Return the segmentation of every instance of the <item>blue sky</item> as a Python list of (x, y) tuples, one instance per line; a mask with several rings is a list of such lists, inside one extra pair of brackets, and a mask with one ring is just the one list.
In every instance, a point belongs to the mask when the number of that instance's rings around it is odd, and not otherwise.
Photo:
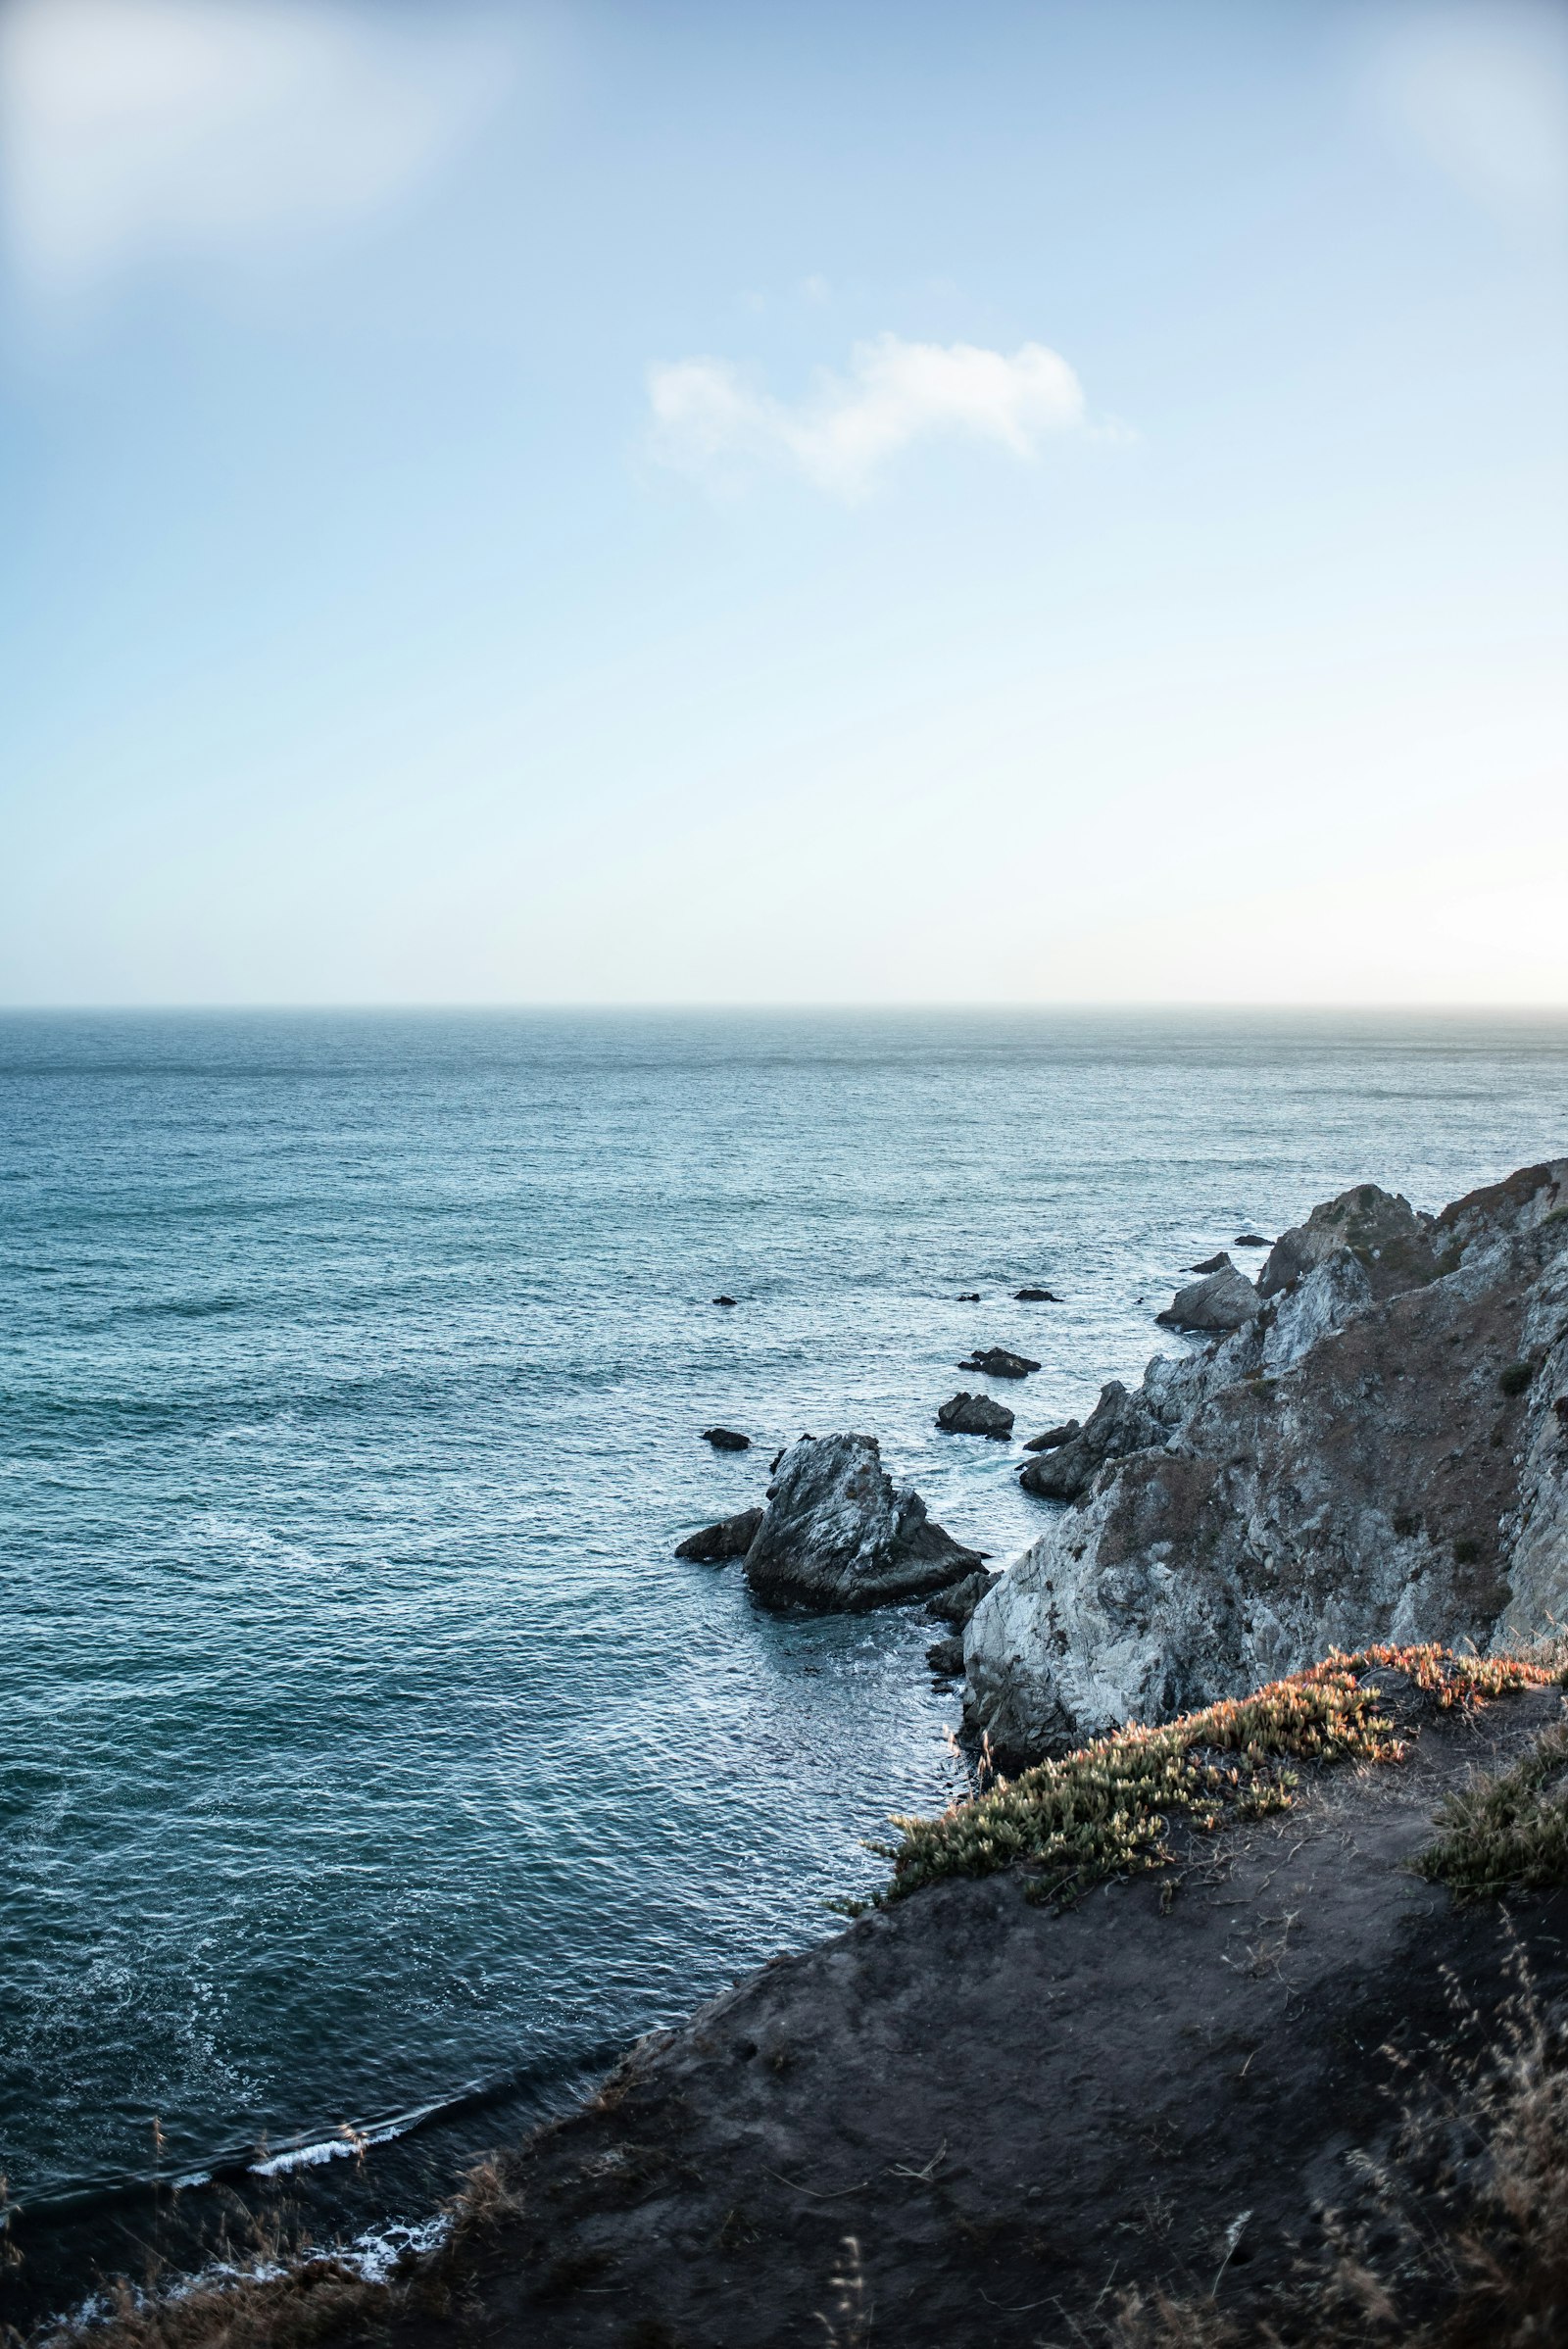
[(1204, 0), (497, 8), (249, 0), (6, 0), (0, 15), (0, 506), (3, 539), (0, 1002), (1568, 1001), (1568, 11), (1544, 5)]

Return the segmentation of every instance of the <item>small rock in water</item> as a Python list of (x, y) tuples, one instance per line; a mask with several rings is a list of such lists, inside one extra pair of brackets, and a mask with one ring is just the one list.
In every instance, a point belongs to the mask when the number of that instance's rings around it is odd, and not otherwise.
[(1233, 1245), (1250, 1248), (1267, 1248), (1273, 1244), (1260, 1235), (1253, 1233), (1245, 1233), (1236, 1237)]
[(1022, 1448), (1031, 1452), (1044, 1452), (1059, 1448), (1079, 1434), (1081, 1422), (1075, 1418), (1065, 1423), (1048, 1430), (1025, 1443)]
[(985, 1395), (972, 1395), (965, 1391), (961, 1391), (938, 1409), (937, 1424), (949, 1432), (1006, 1440), (1011, 1434), (1015, 1418), (1012, 1411)]
[(734, 1307), (738, 1301), (733, 1297), (722, 1294), (712, 1299), (713, 1304), (723, 1307)]
[(720, 1426), (702, 1431), (703, 1439), (716, 1450), (739, 1452), (751, 1448), (751, 1439), (741, 1432)]
[(960, 1293), (956, 1301), (965, 1302), (976, 1302), (981, 1301), (980, 1293)]
[(968, 1359), (958, 1364), (961, 1369), (981, 1372), (985, 1375), (1012, 1379), (1020, 1379), (1041, 1369), (1040, 1362), (1001, 1347), (992, 1347), (982, 1352), (978, 1350)]
[(763, 1509), (755, 1507), (694, 1533), (676, 1546), (675, 1557), (709, 1563), (721, 1563), (745, 1556), (762, 1521)]
[(1228, 1252), (1222, 1250), (1202, 1260), (1195, 1263), (1189, 1268), (1192, 1272), (1202, 1275), (1212, 1275), (1231, 1268), (1231, 1259)]
[(1057, 1302), (1061, 1301), (1052, 1291), (1042, 1287), (1024, 1287), (1014, 1293), (1015, 1301), (1043, 1301)]
[(927, 1650), (927, 1663), (937, 1677), (953, 1679), (961, 1677), (963, 1672), (963, 1641), (961, 1636), (955, 1634), (933, 1643)]

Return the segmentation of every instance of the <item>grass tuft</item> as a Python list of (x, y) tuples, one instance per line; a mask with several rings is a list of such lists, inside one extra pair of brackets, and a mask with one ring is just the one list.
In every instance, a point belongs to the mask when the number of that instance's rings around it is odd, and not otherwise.
[(1556, 1675), (1548, 1665), (1523, 1659), (1460, 1656), (1435, 1645), (1398, 1648), (1380, 1644), (1348, 1655), (1336, 1651), (1306, 1671), (1156, 1727), (1130, 1726), (1060, 1759), (1047, 1760), (929, 1819), (896, 1817), (901, 1842), (877, 1847), (893, 1864), (893, 1880), (882, 1899), (900, 1898), (945, 1878), (984, 1876), (1017, 1866), (1029, 1872), (1028, 1897), (1065, 1907), (1102, 1882), (1167, 1866), (1172, 1822), (1210, 1834), (1227, 1820), (1257, 1818), (1289, 1808), (1298, 1780), (1290, 1762), (1395, 1761), (1406, 1750), (1382, 1707), (1384, 1691), (1363, 1680), (1373, 1672), (1396, 1670), (1446, 1707), (1476, 1705), (1506, 1690), (1548, 1684)]
[(1480, 1779), (1474, 1786), (1447, 1796), (1439, 1811), (1440, 1838), (1415, 1862), (1419, 1872), (1469, 1899), (1494, 1898), (1513, 1891), (1544, 1889), (1568, 1884), (1568, 1723), (1549, 1728), (1526, 1756), (1507, 1774)]

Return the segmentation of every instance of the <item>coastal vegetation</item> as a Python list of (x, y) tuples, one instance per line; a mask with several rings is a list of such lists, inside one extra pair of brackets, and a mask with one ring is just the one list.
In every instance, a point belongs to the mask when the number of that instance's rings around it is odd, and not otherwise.
[(1502, 1692), (1550, 1683), (1554, 1670), (1537, 1661), (1458, 1655), (1432, 1644), (1404, 1648), (1382, 1645), (1338, 1655), (1240, 1699), (1227, 1699), (1160, 1726), (1133, 1725), (1060, 1759), (1049, 1759), (953, 1805), (937, 1819), (899, 1818), (903, 1840), (885, 1848), (894, 1865), (888, 1897), (901, 1898), (944, 1878), (984, 1876), (1016, 1866), (1026, 1874), (1029, 1896), (1065, 1905), (1106, 1880), (1165, 1867), (1172, 1860), (1175, 1826), (1211, 1834), (1229, 1819), (1254, 1819), (1290, 1807), (1298, 1782), (1291, 1762), (1383, 1762), (1400, 1759), (1406, 1748), (1386, 1706), (1390, 1675), (1400, 1674), (1441, 1708), (1473, 1707)]

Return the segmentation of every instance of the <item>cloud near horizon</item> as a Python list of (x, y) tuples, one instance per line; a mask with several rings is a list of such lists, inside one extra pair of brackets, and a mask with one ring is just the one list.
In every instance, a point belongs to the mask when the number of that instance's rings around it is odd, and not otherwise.
[(497, 39), (466, 7), (433, 29), (393, 24), (335, 0), (12, 0), (0, 16), (0, 220), (13, 267), (37, 295), (74, 295), (147, 258), (223, 256), (359, 221), (402, 195), (443, 161), (490, 104), (506, 76)]
[(1027, 343), (1011, 356), (974, 345), (908, 342), (890, 332), (853, 346), (847, 373), (820, 370), (809, 393), (793, 405), (757, 386), (734, 364), (706, 356), (651, 366), (648, 371), (653, 449), (662, 462), (702, 480), (731, 481), (758, 467), (783, 464), (819, 488), (850, 498), (865, 495), (884, 462), (917, 441), (954, 433), (979, 439), (1028, 462), (1048, 435), (1084, 426), (1083, 390), (1070, 364), (1043, 344)]

